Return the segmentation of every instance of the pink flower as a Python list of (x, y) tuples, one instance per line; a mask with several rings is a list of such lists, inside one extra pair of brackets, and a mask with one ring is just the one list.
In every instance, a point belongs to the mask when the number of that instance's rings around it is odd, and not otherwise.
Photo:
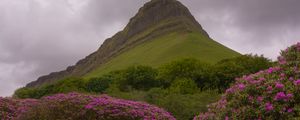
[(284, 78), (286, 76), (283, 72), (282, 74), (281, 72), (280, 77)]
[(284, 57), (280, 56), (281, 57), (278, 57), (279, 64), (283, 65), (287, 63), (287, 62)]
[(275, 88), (280, 89), (284, 88), (284, 85), (280, 83), (276, 83)]
[(270, 91), (274, 90), (273, 89), (272, 86), (268, 86), (267, 90)]
[(281, 100), (286, 100), (284, 101), (288, 100), (288, 98), (284, 92), (278, 92), (275, 97), (274, 100), (278, 101)]
[(293, 112), (293, 110), (294, 109), (290, 108), (286, 111), (289, 113)]
[(269, 72), (269, 74), (273, 72), (274, 71), (273, 68), (269, 68), (267, 71), (268, 74)]
[(85, 109), (89, 109), (93, 108), (93, 106), (89, 104), (85, 106)]
[(251, 103), (254, 99), (253, 96), (248, 96), (248, 99)]
[(299, 84), (300, 86), (300, 79), (299, 79), (295, 81), (294, 80), (294, 85), (298, 86)]
[(241, 90), (244, 90), (245, 89), (245, 85), (243, 84), (238, 84), (238, 88)]
[(260, 97), (257, 97), (257, 100), (258, 102), (262, 102), (264, 98), (262, 96), (258, 96)]
[(258, 81), (265, 81), (266, 79), (262, 77), (258, 79), (260, 80)]
[(292, 98), (294, 96), (292, 95), (294, 94), (290, 93), (286, 95), (288, 99)]
[(235, 91), (231, 88), (230, 88), (226, 90), (226, 94), (227, 92), (229, 94), (234, 92)]
[(274, 108), (272, 104), (268, 102), (265, 104), (265, 107), (266, 111), (272, 111)]

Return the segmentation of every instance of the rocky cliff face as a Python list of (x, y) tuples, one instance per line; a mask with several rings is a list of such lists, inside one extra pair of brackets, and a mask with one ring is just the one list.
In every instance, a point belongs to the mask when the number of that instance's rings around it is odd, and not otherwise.
[(112, 37), (105, 40), (105, 41), (97, 51), (91, 54), (85, 58), (76, 63), (76, 65), (68, 67), (67, 69), (59, 72), (54, 72), (39, 78), (35, 81), (28, 84), (26, 87), (34, 87), (39, 86), (45, 83), (52, 83), (58, 80), (62, 79), (66, 77), (75, 76), (80, 77), (100, 66), (108, 61), (112, 58), (133, 47), (141, 43), (152, 39), (161, 35), (176, 31), (177, 32), (186, 32), (197, 31), (208, 37), (209, 37), (207, 33), (203, 30), (201, 26), (195, 19), (187, 8), (177, 0), (152, 0), (145, 4), (134, 17), (130, 19), (130, 21), (124, 29), (116, 34)]

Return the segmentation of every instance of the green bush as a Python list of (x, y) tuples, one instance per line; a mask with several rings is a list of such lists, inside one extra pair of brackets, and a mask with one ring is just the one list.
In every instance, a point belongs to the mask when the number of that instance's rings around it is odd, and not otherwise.
[(111, 83), (112, 83), (112, 79), (111, 79), (108, 77), (103, 76), (103, 77), (96, 78), (92, 78), (89, 80), (88, 81), (86, 84), (87, 85), (86, 87), (88, 92), (98, 93), (102, 93), (107, 89), (109, 88)]
[(208, 111), (207, 110), (206, 105), (217, 101), (220, 97), (220, 95), (216, 92), (209, 92), (207, 91), (199, 93), (189, 94), (173, 94), (169, 92), (170, 91), (162, 88), (153, 88), (148, 91), (136, 91), (124, 92), (120, 91), (108, 92), (109, 95), (115, 97), (123, 99), (138, 101), (143, 101), (152, 104), (156, 105), (170, 112), (179, 120), (188, 120), (192, 118), (201, 111), (202, 112)]
[(254, 73), (259, 71), (263, 69), (266, 69), (272, 66), (273, 64), (270, 60), (262, 56), (254, 55), (250, 55), (244, 55), (234, 58), (222, 60), (214, 65), (213, 69), (213, 73), (211, 76), (210, 88), (216, 88), (221, 92), (229, 87), (235, 80), (235, 78), (240, 77), (244, 75)]
[(16, 90), (14, 94), (14, 97), (21, 98), (21, 99), (26, 98), (37, 98), (36, 91), (38, 90), (31, 88), (21, 88), (17, 90)]
[(146, 91), (150, 89), (159, 85), (159, 81), (156, 80), (157, 74), (158, 74), (157, 70), (151, 67), (147, 66), (133, 66), (124, 70), (122, 74), (120, 75), (122, 76), (120, 80), (116, 81), (120, 89), (120, 90), (125, 91), (132, 90), (130, 89), (142, 90)]
[(144, 100), (148, 102), (149, 103), (153, 104), (157, 104), (157, 100), (163, 98), (169, 94), (168, 91), (162, 88), (153, 88), (149, 90), (145, 95), (145, 96)]
[(86, 92), (86, 84), (84, 79), (80, 78), (66, 78), (64, 79), (52, 84), (46, 84), (39, 87), (29, 88), (22, 88), (15, 91), (14, 96), (14, 97), (21, 98), (41, 98), (41, 97), (53, 94), (59, 93), (78, 92)]
[(194, 120), (218, 120), (220, 119), (235, 120), (299, 120), (300, 118), (300, 77), (299, 75), (300, 71), (299, 67), (300, 63), (300, 42), (299, 44), (294, 45), (281, 52), (281, 56), (278, 57), (278, 61), (276, 66), (260, 71), (254, 74), (246, 75), (240, 78), (237, 78), (234, 84), (231, 85), (222, 96), (222, 97), (219, 101), (208, 106), (209, 107), (209, 111), (205, 113), (202, 113), (194, 118)]
[(198, 90), (197, 84), (195, 83), (196, 82), (190, 79), (178, 79), (174, 81), (171, 85), (169, 89), (170, 91), (170, 93), (185, 94), (192, 94), (197, 92)]
[[(86, 84), (84, 79), (80, 78), (66, 78), (66, 79), (59, 81), (58, 82), (54, 84), (53, 91), (52, 95), (53, 94), (56, 93), (60, 93), (77, 92), (85, 92), (86, 90)], [(48, 88), (46, 87), (48, 86), (44, 87), (44, 88)]]
[(265, 57), (261, 55), (261, 56), (249, 54), (245, 55), (244, 55), (231, 59), (228, 60), (234, 61), (237, 65), (241, 66), (245, 69), (244, 73), (250, 74), (251, 73), (255, 73), (261, 70), (266, 69), (274, 65), (274, 64), (270, 59), (266, 58)]
[(213, 74), (212, 78), (214, 83), (211, 85), (217, 86), (215, 87), (219, 89), (219, 93), (220, 92), (229, 87), (231, 83), (233, 83), (235, 80), (235, 78), (240, 76), (244, 75), (245, 69), (241, 66), (238, 65), (232, 61), (226, 61), (228, 62), (223, 62), (215, 65)]
[(171, 94), (163, 95), (159, 98), (154, 99), (155, 102), (151, 104), (154, 104), (161, 107), (170, 112), (179, 120), (191, 120), (195, 115), (199, 113), (199, 111), (207, 111), (206, 105), (211, 103), (215, 101), (219, 98), (219, 95), (217, 93), (201, 92), (203, 93), (188, 94), (182, 95), (184, 94)]
[(203, 89), (205, 86), (208, 81), (209, 83), (211, 71), (211, 65), (204, 63), (203, 63), (196, 59), (190, 58), (188, 59), (184, 59), (176, 61), (163, 65), (160, 69), (159, 75), (159, 79), (164, 82), (165, 86), (165, 87), (169, 87), (176, 79), (190, 79), (195, 81), (200, 89)]

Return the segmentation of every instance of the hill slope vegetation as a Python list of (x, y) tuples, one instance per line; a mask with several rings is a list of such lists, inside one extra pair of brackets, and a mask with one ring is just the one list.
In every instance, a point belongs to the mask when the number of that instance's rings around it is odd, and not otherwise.
[(121, 69), (128, 66), (138, 64), (156, 66), (179, 58), (188, 57), (193, 57), (206, 62), (216, 62), (222, 59), (229, 58), (240, 55), (240, 54), (212, 40), (206, 32), (191, 14), (187, 8), (177, 0), (151, 0), (150, 2), (146, 3), (130, 21), (124, 29), (105, 41), (98, 50), (85, 58), (79, 61), (76, 65), (68, 67), (66, 70), (52, 73), (48, 75), (40, 77), (38, 80), (28, 84), (27, 87), (35, 87), (47, 83), (52, 83), (67, 77), (73, 76), (77, 77), (88, 76), (96, 76), (105, 72), (108, 72), (112, 70)]

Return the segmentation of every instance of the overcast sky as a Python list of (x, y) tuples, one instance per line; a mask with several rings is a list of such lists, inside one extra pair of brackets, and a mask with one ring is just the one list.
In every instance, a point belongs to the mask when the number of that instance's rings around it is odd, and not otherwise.
[[(150, 0), (0, 0), (0, 96), (6, 96), (11, 95), (16, 88), (20, 87), (42, 75), (55, 71), (64, 70), (67, 66), (75, 64), (80, 59), (97, 50), (104, 40), (123, 28), (129, 20), (145, 2)], [(213, 39), (243, 54), (249, 53), (262, 54), (270, 58), (275, 59), (278, 55), (280, 50), (300, 40), (300, 0), (180, 0), (185, 4), (203, 27)]]

